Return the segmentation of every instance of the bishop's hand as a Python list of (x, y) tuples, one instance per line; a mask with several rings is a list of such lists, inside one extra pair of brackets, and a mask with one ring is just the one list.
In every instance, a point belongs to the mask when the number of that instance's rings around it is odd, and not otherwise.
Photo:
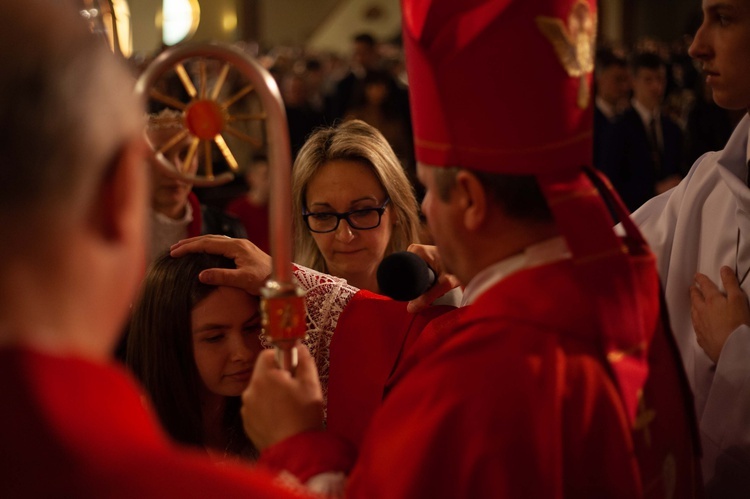
[(273, 351), (266, 350), (258, 356), (250, 383), (242, 396), (243, 403), (241, 411), (245, 432), (259, 450), (264, 449), (294, 435), (307, 431), (323, 429), (323, 397), (315, 363), (306, 347), (298, 346), (299, 354), (298, 364), (294, 375), (278, 367)]
[(247, 239), (238, 239), (215, 235), (205, 235), (179, 241), (171, 247), (170, 254), (176, 258), (192, 252), (200, 252), (221, 255), (234, 260), (237, 269), (207, 269), (200, 273), (199, 278), (203, 283), (211, 285), (236, 287), (256, 296), (260, 295), (260, 289), (265, 283), (272, 271), (271, 257)]
[(416, 313), (430, 306), (436, 300), (461, 284), (457, 277), (446, 272), (436, 246), (416, 244), (412, 244), (406, 249), (410, 252), (414, 253), (426, 261), (430, 268), (434, 271), (437, 276), (437, 282), (422, 295), (409, 302), (406, 309), (411, 313)]

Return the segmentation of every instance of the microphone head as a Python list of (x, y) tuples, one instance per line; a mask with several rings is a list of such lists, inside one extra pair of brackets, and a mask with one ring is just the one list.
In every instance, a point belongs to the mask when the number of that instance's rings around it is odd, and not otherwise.
[(424, 260), (415, 254), (407, 251), (394, 253), (383, 259), (377, 270), (377, 280), (381, 293), (395, 300), (402, 301), (409, 301), (418, 297), (424, 293), (434, 285), (437, 279), (435, 273)]

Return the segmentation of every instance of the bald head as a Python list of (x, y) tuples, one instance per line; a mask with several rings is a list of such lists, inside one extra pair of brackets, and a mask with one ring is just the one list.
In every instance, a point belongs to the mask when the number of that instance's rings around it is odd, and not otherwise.
[[(141, 106), (134, 95), (132, 77), (123, 63), (110, 53), (105, 43), (90, 33), (71, 2), (32, 0), (8, 0), (0, 3), (0, 103), (3, 131), (0, 137), (0, 233), (25, 227), (33, 231), (36, 223), (55, 223), (52, 216), (72, 216), (87, 206), (111, 163), (124, 143), (142, 130)], [(22, 227), (13, 227), (19, 219), (24, 221)]]

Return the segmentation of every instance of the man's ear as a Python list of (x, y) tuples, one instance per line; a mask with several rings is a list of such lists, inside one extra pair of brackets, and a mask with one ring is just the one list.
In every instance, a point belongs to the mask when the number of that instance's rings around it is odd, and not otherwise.
[(488, 204), (487, 195), (479, 179), (469, 171), (465, 170), (461, 170), (456, 174), (455, 190), (454, 195), (459, 195), (463, 201), (464, 212), (463, 217), (465, 227), (471, 231), (475, 231), (479, 229), (486, 223), (486, 219), (488, 215)]
[(93, 229), (99, 233), (104, 240), (115, 243), (135, 236), (140, 238), (144, 228), (148, 195), (147, 166), (145, 160), (145, 145), (141, 139), (134, 139), (125, 143), (112, 160), (96, 194), (90, 217)]

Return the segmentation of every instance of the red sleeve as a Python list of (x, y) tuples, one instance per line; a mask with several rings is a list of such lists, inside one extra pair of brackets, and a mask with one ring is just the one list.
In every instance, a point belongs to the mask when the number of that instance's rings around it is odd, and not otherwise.
[(315, 432), (311, 431), (298, 434), (282, 441), (264, 450), (257, 465), (277, 473), (283, 471), (290, 472), (303, 483), (307, 482), (311, 477), (324, 472), (343, 472), (348, 474), (352, 467), (356, 458), (356, 449), (346, 440), (324, 432)]
[(330, 371), (328, 389), (328, 430), (347, 439), (358, 446), (373, 415), (382, 402), (386, 385), (397, 366), (430, 320), (453, 307), (431, 307), (419, 315), (406, 312), (406, 302), (399, 302), (364, 290), (357, 293), (350, 301), (340, 316), (330, 347)]
[(192, 208), (193, 214), (193, 220), (188, 224), (187, 231), (187, 238), (193, 237), (200, 236), (202, 232), (202, 214), (199, 200), (193, 192), (188, 193), (188, 201)]

